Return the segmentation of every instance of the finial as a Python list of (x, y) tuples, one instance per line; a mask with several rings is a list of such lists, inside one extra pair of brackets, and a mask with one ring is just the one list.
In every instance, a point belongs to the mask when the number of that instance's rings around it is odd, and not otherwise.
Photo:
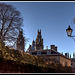
[(39, 28), (37, 31), (39, 32)]
[(41, 33), (41, 28), (40, 31)]
[(34, 38), (32, 43), (35, 43)]
[(70, 60), (71, 58), (71, 53), (70, 55)]
[(34, 38), (33, 41), (34, 43)]

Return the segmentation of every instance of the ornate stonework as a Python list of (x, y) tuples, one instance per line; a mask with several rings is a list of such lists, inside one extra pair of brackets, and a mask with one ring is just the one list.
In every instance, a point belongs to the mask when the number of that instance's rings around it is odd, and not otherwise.
[(41, 35), (41, 29), (40, 31), (38, 30), (37, 36), (35, 42), (35, 50), (39, 50), (43, 49), (43, 39)]
[(37, 30), (37, 36), (35, 42), (33, 39), (32, 43), (33, 44), (29, 46), (28, 50), (31, 51), (29, 50), (34, 51), (35, 50), (39, 50), (43, 49), (43, 39), (41, 33), (41, 28), (39, 32), (39, 30)]

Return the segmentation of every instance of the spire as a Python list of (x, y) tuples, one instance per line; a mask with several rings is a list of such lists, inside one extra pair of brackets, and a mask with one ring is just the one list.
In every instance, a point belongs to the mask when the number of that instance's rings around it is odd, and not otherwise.
[(23, 35), (23, 29), (19, 29), (19, 35)]
[(74, 57), (74, 51), (73, 53), (73, 59)]
[(39, 32), (39, 29), (36, 31)]
[(37, 36), (35, 41), (36, 49), (37, 50), (43, 49), (43, 39), (41, 35), (41, 29), (39, 30), (38, 28)]
[(41, 34), (41, 30), (40, 28), (40, 32)]
[(35, 43), (34, 38), (32, 42), (33, 43)]
[(70, 55), (70, 60), (71, 58), (71, 53)]
[(37, 36), (39, 33), (39, 28), (37, 31)]

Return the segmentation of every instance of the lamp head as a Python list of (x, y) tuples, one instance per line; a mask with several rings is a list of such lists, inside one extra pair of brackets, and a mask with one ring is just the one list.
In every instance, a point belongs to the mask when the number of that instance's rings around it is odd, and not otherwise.
[(69, 24), (69, 26), (66, 30), (68, 36), (71, 37), (72, 31), (73, 31), (70, 26)]

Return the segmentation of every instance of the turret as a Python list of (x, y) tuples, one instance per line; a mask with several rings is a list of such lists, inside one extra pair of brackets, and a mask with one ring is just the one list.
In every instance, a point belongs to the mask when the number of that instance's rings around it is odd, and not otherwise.
[(36, 50), (44, 49), (43, 48), (43, 39), (41, 35), (41, 28), (40, 31), (38, 29), (37, 32), (38, 30), (37, 34), (38, 32), (35, 42), (35, 46)]
[(40, 32), (41, 34), (41, 30), (40, 28)]
[(39, 28), (37, 31), (37, 36), (39, 33)]
[(32, 45), (36, 44), (35, 43), (34, 39), (32, 42)]

